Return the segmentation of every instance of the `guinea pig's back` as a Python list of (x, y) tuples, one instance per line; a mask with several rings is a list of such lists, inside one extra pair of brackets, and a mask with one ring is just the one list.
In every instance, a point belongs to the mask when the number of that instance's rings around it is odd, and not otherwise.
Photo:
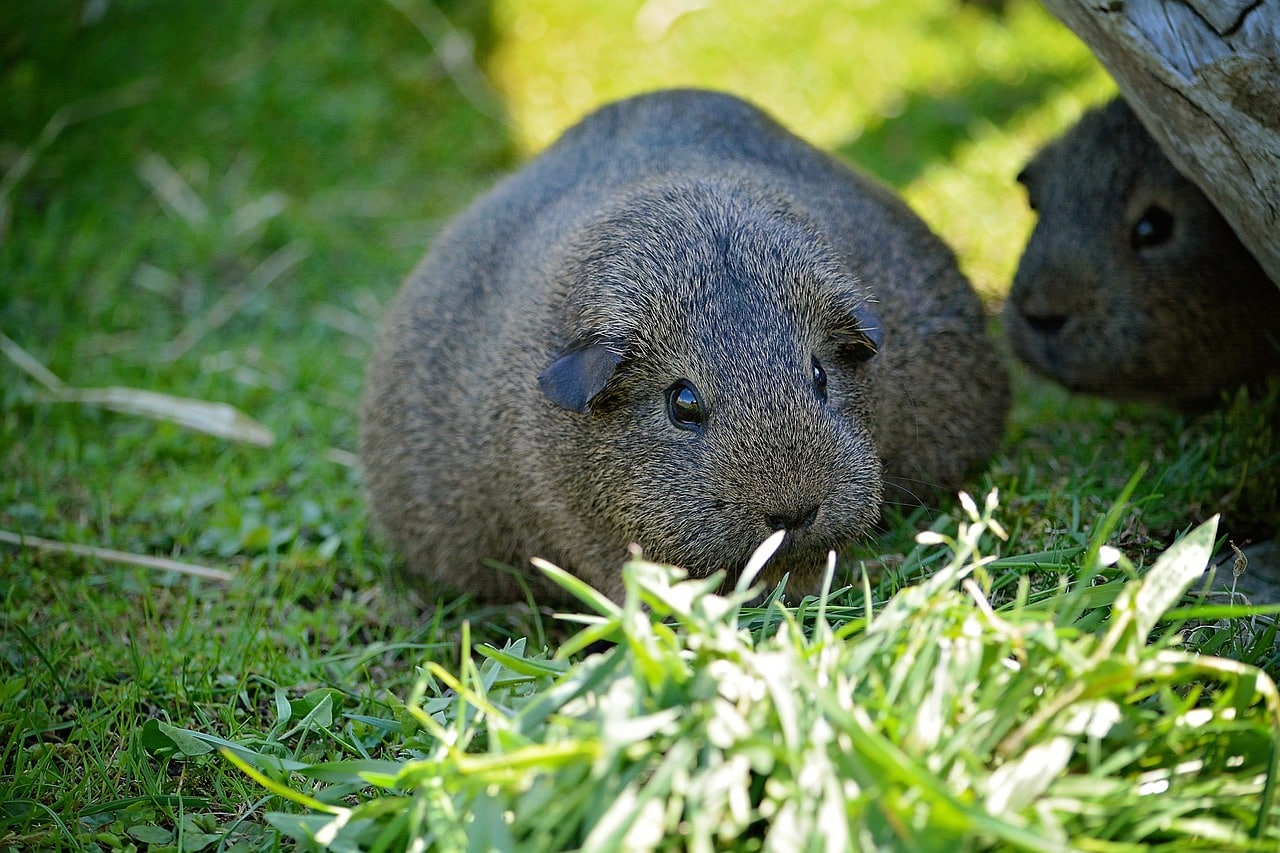
[(567, 133), (545, 156), (549, 174), (562, 176), (559, 187), (569, 186), (562, 165), (580, 171), (586, 193), (611, 192), (621, 185), (681, 174), (738, 174), (789, 197), (820, 227), (873, 289), (895, 289), (911, 302), (925, 301), (934, 317), (950, 312), (972, 320), (981, 315), (981, 306), (966, 279), (958, 273), (953, 253), (903, 201), (885, 186), (797, 137), (759, 109), (729, 94), (682, 88), (645, 95), (603, 107)]

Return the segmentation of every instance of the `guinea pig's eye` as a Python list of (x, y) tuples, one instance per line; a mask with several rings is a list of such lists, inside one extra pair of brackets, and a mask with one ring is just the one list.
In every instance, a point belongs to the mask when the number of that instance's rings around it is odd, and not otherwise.
[(669, 387), (666, 392), (668, 417), (676, 427), (687, 430), (699, 430), (705, 425), (706, 413), (700, 394), (694, 385), (687, 380), (681, 379)]
[(816, 357), (813, 357), (811, 365), (812, 373), (812, 378), (815, 390), (820, 400), (825, 402), (827, 398), (827, 376), (825, 371)]
[(1145, 210), (1141, 217), (1132, 228), (1131, 241), (1133, 248), (1138, 249), (1156, 246), (1165, 242), (1171, 237), (1174, 223), (1174, 217), (1170, 212), (1159, 206), (1153, 205)]

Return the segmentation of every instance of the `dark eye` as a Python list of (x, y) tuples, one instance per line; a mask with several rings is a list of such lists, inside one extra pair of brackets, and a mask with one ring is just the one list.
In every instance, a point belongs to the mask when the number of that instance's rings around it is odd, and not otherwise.
[(700, 394), (694, 385), (687, 380), (681, 379), (666, 390), (668, 417), (676, 427), (687, 430), (699, 430), (705, 425), (706, 413)]
[(1146, 210), (1132, 228), (1131, 241), (1133, 248), (1138, 249), (1156, 246), (1165, 242), (1171, 237), (1174, 223), (1174, 217), (1170, 212), (1156, 205), (1151, 205)]
[(827, 398), (827, 376), (825, 371), (815, 356), (812, 360), (812, 376), (814, 387), (820, 400), (825, 402)]

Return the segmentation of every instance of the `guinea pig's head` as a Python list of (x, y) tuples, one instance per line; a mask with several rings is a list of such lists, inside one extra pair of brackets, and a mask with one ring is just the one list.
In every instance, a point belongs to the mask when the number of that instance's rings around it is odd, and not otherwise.
[(1231, 331), (1251, 328), (1261, 272), (1217, 211), (1196, 186), (1180, 175), (1122, 100), (1086, 114), (1073, 129), (1041, 151), (1018, 176), (1039, 218), (1021, 259), (1004, 312), (1005, 333), (1021, 360), (1071, 389), (1125, 399), (1188, 403), (1217, 393), (1222, 348), (1230, 345)]
[(681, 565), (699, 576), (724, 568), (732, 578), (760, 543), (777, 529), (786, 530), (785, 541), (763, 576), (770, 583), (789, 570), (802, 592), (813, 588), (830, 549), (838, 549), (868, 529), (878, 516), (882, 488), (880, 463), (865, 424), (865, 365), (882, 343), (879, 321), (843, 258), (784, 199), (752, 187), (745, 181), (671, 181), (633, 193), (579, 230), (565, 256), (563, 288), (550, 311), (562, 337), (539, 378), (549, 435), (539, 444), (556, 446), (551, 462), (566, 509), (592, 540), (620, 550), (635, 541), (650, 559)]

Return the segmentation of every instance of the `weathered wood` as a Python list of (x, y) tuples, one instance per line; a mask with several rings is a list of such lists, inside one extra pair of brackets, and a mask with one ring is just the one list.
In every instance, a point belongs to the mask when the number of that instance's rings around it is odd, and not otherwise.
[(1043, 0), (1044, 5), (1088, 45), (1115, 79), (1123, 95), (1175, 165), (1209, 196), (1274, 281), (1280, 287), (1280, 0)]

